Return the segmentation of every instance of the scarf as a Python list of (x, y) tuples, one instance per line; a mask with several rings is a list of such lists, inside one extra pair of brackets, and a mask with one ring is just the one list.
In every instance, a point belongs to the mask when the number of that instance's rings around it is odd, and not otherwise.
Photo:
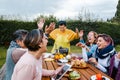
[(9, 48), (20, 48), (20, 47), (15, 41), (11, 41), (10, 44)]
[(13, 72), (15, 64), (12, 58), (12, 53), (15, 47), (16, 48), (20, 48), (20, 47), (15, 41), (11, 41), (10, 45), (7, 51), (6, 63), (6, 67), (5, 78), (7, 80), (11, 80), (11, 79)]
[(106, 47), (107, 48), (102, 49), (98, 49), (98, 48), (97, 46), (96, 52), (96, 56), (99, 58), (103, 59), (109, 56), (111, 57), (112, 56), (116, 53), (114, 48), (111, 44)]

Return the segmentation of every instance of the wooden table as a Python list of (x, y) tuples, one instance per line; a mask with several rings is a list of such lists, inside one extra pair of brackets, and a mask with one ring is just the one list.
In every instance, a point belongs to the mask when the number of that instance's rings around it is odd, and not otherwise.
[[(93, 74), (94, 75), (98, 73), (101, 73), (102, 75), (107, 77), (111, 80), (114, 80), (102, 72), (92, 65), (88, 63), (87, 64), (88, 68), (83, 69), (79, 69), (73, 68), (71, 69), (74, 69), (78, 71), (79, 71), (79, 72), (81, 75), (81, 80), (90, 80), (90, 78)], [(46, 69), (50, 70), (54, 70), (59, 67), (60, 67), (56, 62), (52, 61), (46, 61), (48, 62), (44, 61), (43, 62), (43, 68)], [(42, 80), (50, 80), (50, 77), (42, 77)], [(61, 80), (68, 80), (68, 77), (64, 76), (63, 77)]]

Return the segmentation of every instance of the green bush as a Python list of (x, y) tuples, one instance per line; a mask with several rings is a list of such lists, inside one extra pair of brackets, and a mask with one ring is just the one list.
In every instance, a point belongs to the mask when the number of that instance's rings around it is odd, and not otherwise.
[[(96, 31), (98, 33), (105, 33), (110, 35), (113, 39), (115, 43), (115, 44), (119, 44), (120, 42), (120, 24), (117, 24), (105, 22), (83, 22), (76, 20), (74, 21), (67, 21), (67, 28), (71, 29), (75, 31), (75, 28), (78, 28), (79, 30), (83, 29), (85, 31), (85, 35), (84, 37), (86, 40), (86, 35), (87, 35), (89, 31)], [(36, 21), (32, 22), (17, 21), (13, 20), (15, 21), (9, 20), (0, 20), (0, 36), (1, 34), (0, 39), (0, 45), (3, 45), (8, 46), (11, 40), (12, 40), (12, 36), (13, 32), (19, 29), (25, 29), (29, 31), (33, 29), (37, 28), (37, 26)], [(73, 41), (72, 40), (71, 44), (74, 45), (79, 41), (78, 39)], [(45, 24), (45, 25), (49, 25), (49, 23), (53, 20), (48, 19), (47, 20)], [(48, 45), (53, 45), (53, 43), (54, 41), (50, 39)], [(56, 27), (58, 27), (58, 24), (56, 24)], [(57, 22), (57, 20), (55, 20), (53, 21)]]
[(35, 22), (25, 22), (15, 21), (1, 20), (0, 23), (0, 29), (1, 27), (0, 32), (0, 36), (1, 34), (0, 39), (0, 44), (6, 45), (6, 46), (10, 44), (8, 43), (12, 40), (12, 36), (13, 32), (19, 29), (25, 29), (29, 31), (38, 27), (35, 26), (37, 26)]
[[(84, 39), (85, 38), (86, 40), (86, 35), (87, 35), (89, 31), (95, 31), (99, 34), (100, 33), (104, 33), (110, 35), (113, 39), (115, 43), (115, 44), (119, 44), (120, 42), (120, 24), (117, 24), (105, 22), (81, 22), (78, 21), (74, 22), (68, 22), (68, 28), (73, 29), (71, 30), (75, 30), (76, 26), (79, 30), (83, 29), (85, 33)], [(73, 41), (73, 45), (75, 42), (76, 41)]]

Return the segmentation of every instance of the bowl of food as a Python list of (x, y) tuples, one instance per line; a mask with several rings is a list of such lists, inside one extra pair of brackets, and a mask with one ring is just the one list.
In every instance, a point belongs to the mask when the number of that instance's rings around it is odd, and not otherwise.
[(69, 74), (69, 79), (72, 80), (80, 80), (80, 76), (79, 72), (75, 71), (71, 71)]

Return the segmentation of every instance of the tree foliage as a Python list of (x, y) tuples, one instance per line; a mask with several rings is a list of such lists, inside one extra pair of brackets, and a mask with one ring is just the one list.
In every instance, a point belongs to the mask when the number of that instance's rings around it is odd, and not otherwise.
[(115, 15), (116, 21), (117, 19), (120, 23), (120, 0), (118, 1), (117, 10), (116, 12)]
[(112, 22), (116, 22), (120, 23), (120, 0), (118, 0), (118, 3), (116, 9), (117, 9), (115, 15), (111, 20)]

